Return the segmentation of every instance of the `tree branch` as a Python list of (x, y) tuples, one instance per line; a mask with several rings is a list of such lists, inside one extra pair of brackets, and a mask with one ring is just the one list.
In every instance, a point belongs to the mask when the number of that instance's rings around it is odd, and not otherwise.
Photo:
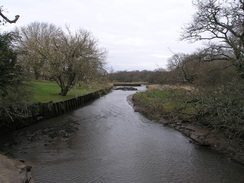
[(6, 17), (2, 12), (2, 10), (0, 10), (0, 15), (6, 22), (11, 23), (16, 23), (20, 16), (18, 15), (16, 15), (14, 20), (11, 20)]

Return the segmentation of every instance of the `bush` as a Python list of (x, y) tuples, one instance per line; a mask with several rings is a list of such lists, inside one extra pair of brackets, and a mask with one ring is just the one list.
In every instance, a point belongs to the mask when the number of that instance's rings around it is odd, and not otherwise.
[(19, 116), (26, 115), (26, 102), (28, 99), (28, 93), (23, 83), (23, 78), (22, 71), (21, 67), (17, 63), (17, 54), (13, 48), (14, 35), (10, 33), (5, 34), (0, 34), (0, 127), (12, 124), (11, 122)]
[(199, 123), (214, 129), (218, 130), (222, 130), (229, 138), (233, 137), (237, 137), (244, 138), (244, 82), (239, 82), (235, 83), (229, 83), (224, 86), (219, 87), (213, 90), (207, 92), (198, 99), (201, 101), (201, 109), (198, 113), (196, 117)]

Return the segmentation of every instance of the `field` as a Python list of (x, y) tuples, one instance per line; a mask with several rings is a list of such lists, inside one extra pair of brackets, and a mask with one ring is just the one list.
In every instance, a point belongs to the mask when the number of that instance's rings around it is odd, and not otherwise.
[(81, 96), (90, 93), (102, 88), (101, 86), (88, 86), (84, 84), (82, 84), (73, 88), (68, 92), (67, 96), (63, 96), (59, 95), (60, 91), (60, 87), (56, 84), (58, 83), (47, 81), (32, 81), (27, 83), (32, 94), (32, 102), (35, 103), (42, 102), (40, 103), (52, 101), (55, 102), (66, 100), (79, 96)]

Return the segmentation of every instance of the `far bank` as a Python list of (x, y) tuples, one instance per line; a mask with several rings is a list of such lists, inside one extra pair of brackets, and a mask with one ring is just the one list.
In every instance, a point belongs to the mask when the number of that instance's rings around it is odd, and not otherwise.
[[(177, 100), (177, 102), (172, 100), (171, 96), (175, 97), (184, 98), (184, 101), (191, 101), (190, 99), (185, 96), (182, 96), (180, 90), (175, 91), (171, 89), (164, 92), (160, 91), (152, 92), (148, 91), (140, 93), (134, 94), (131, 98), (132, 103), (135, 110), (143, 114), (149, 118), (157, 121), (158, 122), (171, 127), (181, 132), (185, 135), (190, 138), (190, 142), (201, 146), (205, 146), (225, 155), (228, 158), (233, 159), (241, 163), (244, 163), (244, 140), (241, 138), (233, 137), (229, 137), (220, 130), (212, 129), (206, 126), (202, 125), (195, 121), (194, 115), (194, 111), (187, 102), (184, 105)], [(189, 105), (189, 107), (185, 106)]]

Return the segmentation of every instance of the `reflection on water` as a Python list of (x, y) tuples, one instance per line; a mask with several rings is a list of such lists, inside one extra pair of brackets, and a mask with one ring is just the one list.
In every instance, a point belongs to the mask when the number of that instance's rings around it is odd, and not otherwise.
[(90, 183), (160, 183), (164, 182), (169, 183), (207, 183), (211, 182), (216, 183), (240, 183), (244, 182), (244, 166), (230, 161), (206, 148), (194, 146), (187, 138), (180, 133), (170, 128), (168, 128), (147, 119), (138, 113), (134, 112), (133, 109), (126, 100), (127, 96), (134, 93), (136, 91), (123, 91), (117, 90), (69, 114), (43, 122), (23, 130), (22, 133), (31, 133), (37, 129), (58, 124), (69, 121), (70, 119), (78, 121), (78, 130), (70, 140), (58, 141), (49, 145), (45, 145), (38, 143), (32, 143), (17, 145), (11, 151), (18, 157), (27, 159), (34, 163), (33, 174), (36, 182), (55, 183), (65, 182), (81, 183), (79, 182)]

